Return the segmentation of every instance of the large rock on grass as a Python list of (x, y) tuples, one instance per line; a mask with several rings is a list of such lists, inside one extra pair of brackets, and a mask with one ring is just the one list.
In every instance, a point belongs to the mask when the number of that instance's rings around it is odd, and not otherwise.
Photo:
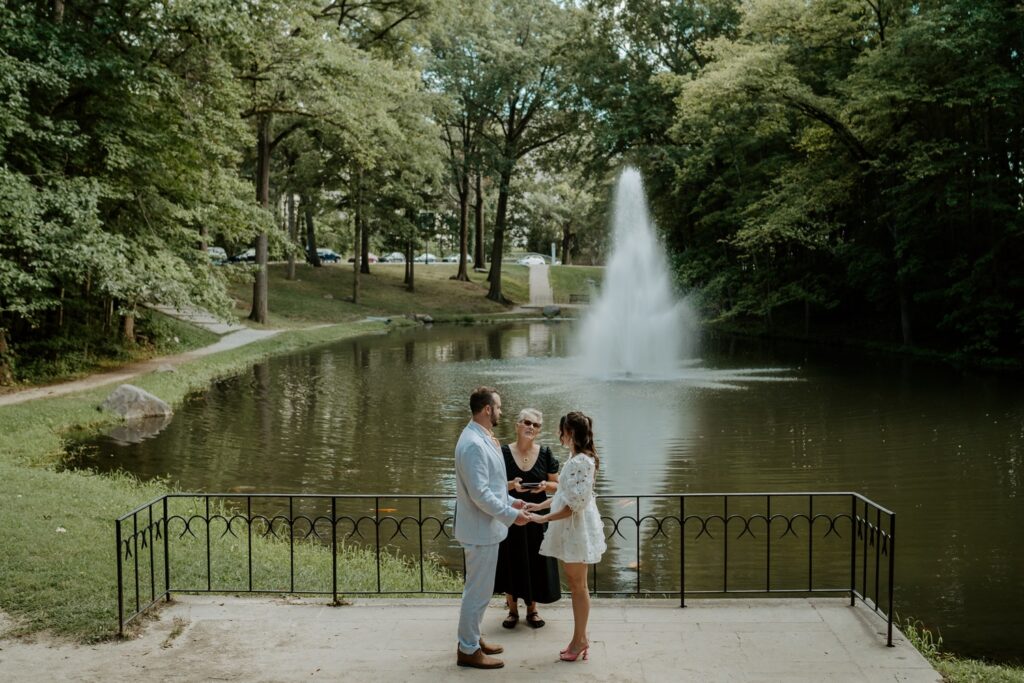
[(561, 310), (559, 306), (555, 305), (547, 305), (543, 307), (542, 312), (543, 316), (547, 318), (553, 318), (557, 317), (561, 314)]
[(137, 420), (150, 417), (170, 416), (174, 413), (170, 405), (156, 396), (138, 387), (128, 384), (123, 384), (108, 396), (100, 408), (116, 413), (126, 420)]

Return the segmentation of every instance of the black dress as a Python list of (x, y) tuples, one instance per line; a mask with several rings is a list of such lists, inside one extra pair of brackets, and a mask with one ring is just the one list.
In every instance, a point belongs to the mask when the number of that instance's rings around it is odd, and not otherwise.
[[(500, 543), (495, 582), (495, 592), (509, 594), (526, 602), (551, 603), (560, 599), (561, 593), (558, 567), (555, 558), (540, 555), (538, 551), (547, 525), (531, 523), (523, 526), (512, 525), (505, 540)], [(504, 458), (508, 481), (520, 476), (524, 483), (546, 481), (549, 474), (558, 473), (558, 463), (549, 447), (542, 446), (534, 464), (529, 471), (521, 470), (513, 457), (509, 446), (503, 445), (501, 449)], [(548, 497), (543, 491), (519, 493), (513, 490), (509, 494), (528, 502), (541, 503)]]

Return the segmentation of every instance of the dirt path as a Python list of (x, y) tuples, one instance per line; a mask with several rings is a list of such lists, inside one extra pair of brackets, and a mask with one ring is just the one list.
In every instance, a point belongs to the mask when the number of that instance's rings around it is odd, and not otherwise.
[(90, 389), (112, 383), (122, 383), (135, 377), (167, 367), (172, 368), (200, 357), (246, 345), (278, 334), (281, 330), (259, 330), (243, 328), (225, 335), (214, 344), (180, 354), (161, 357), (129, 365), (107, 372), (91, 375), (83, 379), (8, 393), (0, 396), (0, 406), (16, 404), (41, 398), (53, 397)]

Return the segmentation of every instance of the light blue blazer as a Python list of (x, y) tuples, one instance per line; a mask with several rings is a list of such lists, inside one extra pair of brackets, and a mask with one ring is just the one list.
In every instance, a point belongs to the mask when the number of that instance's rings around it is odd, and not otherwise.
[(509, 495), (507, 488), (507, 477), (503, 458), (499, 449), (479, 424), (470, 421), (457, 442), (455, 455), (457, 499), (454, 528), (455, 537), (461, 544), (484, 545), (500, 543), (507, 536), (508, 528), (516, 519), (519, 513), (511, 505), (514, 498)]

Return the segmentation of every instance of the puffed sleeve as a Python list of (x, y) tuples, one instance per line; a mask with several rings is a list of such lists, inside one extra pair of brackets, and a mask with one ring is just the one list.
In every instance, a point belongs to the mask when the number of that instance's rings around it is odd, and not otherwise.
[(589, 500), (592, 491), (594, 466), (591, 460), (585, 457), (576, 457), (566, 467), (560, 479), (560, 490), (564, 491), (567, 504), (574, 512), (582, 511)]
[(557, 474), (559, 469), (559, 464), (557, 459), (550, 448), (545, 447), (547, 459), (546, 460), (546, 474)]

